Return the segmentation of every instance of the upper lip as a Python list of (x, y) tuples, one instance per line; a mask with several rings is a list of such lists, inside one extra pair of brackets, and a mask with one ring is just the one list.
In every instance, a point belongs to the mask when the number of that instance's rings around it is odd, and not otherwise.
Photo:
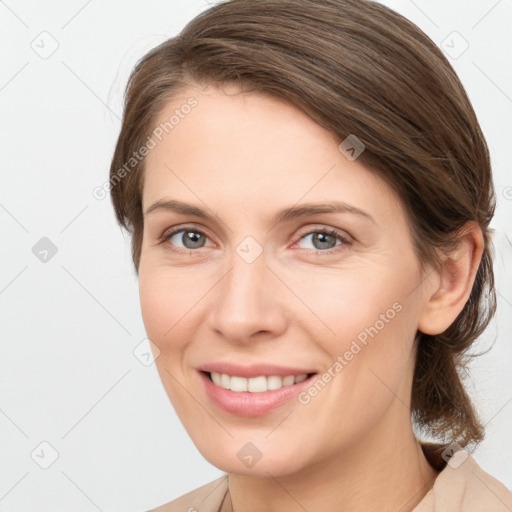
[(238, 365), (226, 362), (218, 362), (201, 365), (198, 369), (207, 372), (213, 372), (227, 374), (231, 376), (239, 376), (247, 378), (262, 376), (266, 376), (275, 375), (284, 377), (284, 376), (316, 373), (315, 371), (307, 368), (291, 367), (278, 366), (273, 364), (261, 363), (256, 363), (249, 365)]

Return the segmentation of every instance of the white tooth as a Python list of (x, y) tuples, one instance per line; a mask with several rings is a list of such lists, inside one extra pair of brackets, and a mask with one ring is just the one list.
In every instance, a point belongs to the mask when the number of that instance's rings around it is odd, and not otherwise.
[(291, 375), (283, 378), (283, 386), (286, 386), (293, 385), (295, 381), (295, 376)]
[(237, 392), (242, 392), (247, 391), (248, 379), (243, 377), (235, 376), (231, 376), (230, 381), (230, 389)]
[(282, 378), (279, 376), (273, 376), (275, 375), (267, 377), (268, 385), (268, 390), (273, 390), (278, 389), (282, 387)]
[(296, 376), (291, 375), (284, 377), (273, 375), (267, 377), (265, 376), (261, 376), (250, 378), (246, 378), (238, 376), (231, 376), (226, 374), (215, 372), (211, 372), (212, 381), (217, 385), (226, 389), (238, 392), (264, 392), (268, 390), (277, 390), (284, 386), (289, 386), (301, 382), (307, 378), (307, 374), (303, 374)]
[(221, 379), (220, 386), (226, 389), (230, 389), (230, 376), (226, 374), (219, 374), (221, 375)]
[(250, 392), (262, 392), (267, 391), (267, 378), (264, 376), (257, 376), (259, 377), (249, 378), (248, 381), (248, 385), (247, 390)]

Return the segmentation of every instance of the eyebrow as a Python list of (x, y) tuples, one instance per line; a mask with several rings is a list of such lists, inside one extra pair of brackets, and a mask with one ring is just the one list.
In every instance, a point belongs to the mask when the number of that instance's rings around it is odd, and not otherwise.
[[(311, 203), (293, 206), (285, 208), (277, 212), (273, 220), (273, 224), (316, 214), (331, 213), (350, 213), (358, 215), (367, 219), (375, 223), (374, 218), (367, 212), (356, 207), (341, 201), (335, 201), (333, 202)], [(196, 206), (176, 200), (166, 200), (162, 199), (149, 206), (145, 212), (145, 216), (157, 211), (171, 211), (180, 214), (191, 215), (208, 220), (213, 221), (215, 216)]]

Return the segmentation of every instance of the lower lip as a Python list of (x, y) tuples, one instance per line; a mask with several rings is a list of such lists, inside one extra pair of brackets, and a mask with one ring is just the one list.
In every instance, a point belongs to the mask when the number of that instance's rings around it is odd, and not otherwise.
[(316, 373), (299, 383), (283, 387), (279, 389), (262, 392), (237, 392), (220, 387), (213, 383), (210, 379), (209, 375), (201, 371), (199, 373), (205, 387), (206, 393), (212, 402), (225, 411), (239, 416), (252, 417), (263, 415), (283, 405), (299, 394), (303, 389), (310, 385), (311, 380), (315, 378)]

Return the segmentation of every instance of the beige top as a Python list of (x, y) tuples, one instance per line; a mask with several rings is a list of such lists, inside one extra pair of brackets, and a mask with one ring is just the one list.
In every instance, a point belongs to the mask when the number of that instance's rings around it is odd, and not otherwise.
[[(422, 443), (423, 450), (428, 461), (435, 469), (440, 470), (432, 488), (412, 512), (512, 512), (512, 494), (503, 484), (483, 470), (472, 457), (462, 450), (454, 453), (447, 464), (441, 455), (447, 445), (441, 445), (426, 443)], [(232, 512), (227, 475), (225, 475), (149, 512)]]

